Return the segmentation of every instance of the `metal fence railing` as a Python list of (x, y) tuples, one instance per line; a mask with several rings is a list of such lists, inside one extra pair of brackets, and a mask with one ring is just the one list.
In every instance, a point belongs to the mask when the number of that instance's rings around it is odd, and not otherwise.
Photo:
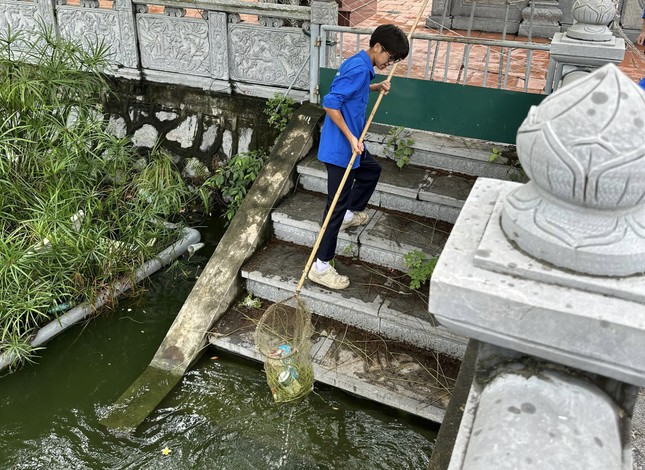
[[(545, 93), (551, 89), (546, 85), (549, 76), (550, 44), (544, 43), (486, 39), (449, 35), (415, 33), (412, 37), (409, 57), (397, 68), (396, 75), (405, 77), (503, 89), (533, 93)], [(344, 59), (367, 47), (372, 30), (346, 27), (323, 25), (321, 29), (322, 41), (328, 45), (321, 48), (320, 65), (336, 69)]]

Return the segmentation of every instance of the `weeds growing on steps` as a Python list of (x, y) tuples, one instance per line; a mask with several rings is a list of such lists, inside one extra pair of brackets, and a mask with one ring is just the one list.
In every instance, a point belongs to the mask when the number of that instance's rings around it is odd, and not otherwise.
[(158, 221), (175, 218), (191, 195), (168, 157), (162, 150), (153, 150), (143, 164), (127, 138), (116, 138), (108, 132), (101, 105), (101, 98), (109, 91), (101, 72), (108, 65), (109, 49), (101, 43), (80, 46), (58, 39), (44, 28), (40, 34), (20, 35), (8, 29), (0, 39), (0, 243), (0, 352), (9, 352), (17, 364), (34, 355), (29, 340), (38, 327), (56, 317), (62, 306), (94, 301), (98, 294), (124, 276), (130, 276), (137, 267), (176, 239), (178, 232), (162, 226)]

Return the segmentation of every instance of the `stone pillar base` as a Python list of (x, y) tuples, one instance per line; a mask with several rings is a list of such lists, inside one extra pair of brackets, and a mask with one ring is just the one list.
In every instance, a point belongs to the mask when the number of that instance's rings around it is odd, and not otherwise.
[[(429, 15), (426, 19), (425, 24), (426, 28), (431, 29), (439, 29), (443, 25), (442, 27), (452, 29), (452, 17), (447, 15), (444, 19), (442, 15)], [(443, 20), (443, 24), (442, 23)]]
[(640, 276), (613, 278), (576, 274), (539, 261), (517, 249), (502, 231), (500, 220), (504, 198), (520, 184), (484, 178), (478, 178), (452, 231), (431, 278), (429, 310), (441, 324), (456, 333), (527, 354), (640, 386), (645, 386), (645, 325), (640, 318), (645, 318), (645, 294)]
[[(534, 23), (531, 32), (532, 37), (548, 38), (552, 38), (555, 34), (561, 32), (561, 26), (558, 24), (538, 24)], [(529, 24), (526, 22), (522, 22), (519, 27), (518, 35), (527, 37), (529, 34)]]
[(562, 18), (563, 14), (557, 1), (549, 0), (534, 0), (533, 7), (529, 6), (525, 7), (521, 13), (523, 19), (519, 29), (519, 35), (528, 37), (530, 29), (531, 37), (552, 38), (556, 32), (560, 32), (561, 28), (560, 22)]

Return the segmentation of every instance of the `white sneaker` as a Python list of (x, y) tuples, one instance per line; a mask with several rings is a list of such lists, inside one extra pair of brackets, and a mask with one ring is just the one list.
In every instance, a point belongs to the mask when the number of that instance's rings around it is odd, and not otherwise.
[(316, 270), (315, 266), (312, 266), (308, 274), (308, 279), (320, 285), (333, 289), (343, 289), (348, 287), (350, 283), (348, 276), (339, 275), (335, 268), (331, 266), (321, 273)]
[(366, 210), (358, 212), (354, 213), (352, 218), (348, 220), (343, 222), (340, 229), (343, 230), (354, 227), (367, 224), (369, 220), (369, 216)]

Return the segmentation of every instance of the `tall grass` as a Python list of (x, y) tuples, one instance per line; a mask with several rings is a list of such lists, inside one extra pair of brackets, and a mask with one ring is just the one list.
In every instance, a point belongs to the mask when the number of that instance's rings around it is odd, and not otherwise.
[(102, 72), (108, 64), (108, 49), (101, 44), (79, 46), (57, 38), (44, 28), (40, 34), (27, 36), (8, 31), (0, 40), (0, 352), (11, 352), (17, 363), (29, 359), (33, 352), (28, 342), (38, 327), (54, 318), (60, 305), (94, 300), (100, 291), (136, 268), (177, 236), (158, 221), (174, 217), (187, 202), (189, 192), (167, 154), (160, 150), (152, 151), (143, 170), (135, 163), (139, 158), (128, 138), (122, 139), (109, 135), (100, 102), (109, 89)]

